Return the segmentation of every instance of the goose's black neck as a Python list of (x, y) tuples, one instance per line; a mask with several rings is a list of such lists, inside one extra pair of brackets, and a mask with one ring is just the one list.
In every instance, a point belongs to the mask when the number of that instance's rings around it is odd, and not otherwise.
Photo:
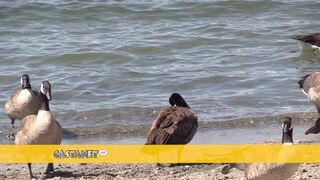
[(47, 96), (42, 93), (40, 93), (40, 109), (38, 110), (41, 110), (50, 111), (49, 104), (49, 102)]
[(181, 100), (180, 98), (177, 102), (176, 100), (176, 106), (187, 107), (185, 108), (190, 108), (190, 107), (187, 103), (182, 97)]
[(293, 128), (289, 129), (287, 132), (283, 132), (282, 137), (282, 144), (287, 143), (293, 143)]
[(190, 108), (190, 107), (186, 102), (181, 95), (177, 93), (174, 93), (170, 96), (169, 101), (170, 105), (172, 106), (176, 105), (177, 106), (183, 107)]
[(26, 86), (22, 85), (22, 89), (32, 89), (31, 86), (31, 84), (29, 84)]

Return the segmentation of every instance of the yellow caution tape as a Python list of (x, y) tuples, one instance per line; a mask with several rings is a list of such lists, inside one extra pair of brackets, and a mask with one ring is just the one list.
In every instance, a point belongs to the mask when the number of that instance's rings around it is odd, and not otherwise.
[(49, 162), (60, 163), (237, 163), (250, 163), (255, 162), (278, 163), (320, 163), (320, 145), (317, 144), (291, 145), (253, 144), (255, 145), (0, 145), (0, 163), (45, 163)]

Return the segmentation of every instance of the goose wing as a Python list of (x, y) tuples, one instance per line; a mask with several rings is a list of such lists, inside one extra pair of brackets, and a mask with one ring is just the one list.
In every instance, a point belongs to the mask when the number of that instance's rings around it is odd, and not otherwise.
[(148, 135), (147, 144), (186, 144), (190, 142), (197, 130), (198, 125), (197, 118), (195, 114), (191, 109), (182, 107), (167, 107), (162, 110), (158, 115)]
[(36, 115), (29, 115), (25, 117), (22, 121), (20, 125), (20, 131), (24, 134), (25, 134), (29, 131), (30, 131), (31, 128), (35, 122), (35, 121), (37, 117)]
[(19, 95), (22, 89), (17, 89), (10, 97), (6, 102), (5, 104), (5, 108), (6, 110), (10, 107), (13, 102), (12, 101), (17, 98), (18, 98)]
[(15, 144), (31, 144), (30, 138), (28, 138), (28, 136), (30, 129), (32, 129), (33, 126), (36, 120), (37, 116), (35, 115), (28, 115), (22, 120), (20, 125), (20, 129), (16, 135), (15, 140)]

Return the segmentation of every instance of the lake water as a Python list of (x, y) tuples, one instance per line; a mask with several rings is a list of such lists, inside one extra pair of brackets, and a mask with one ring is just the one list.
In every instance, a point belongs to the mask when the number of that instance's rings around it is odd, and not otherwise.
[[(107, 1), (57, 0), (45, 1), (19, 0), (19, 1), (0, 1), (0, 103), (3, 105), (14, 89), (20, 87), (20, 77), (24, 72), (30, 75), (32, 86), (38, 89), (42, 80), (49, 80), (52, 84), (53, 99), (51, 103), (51, 110), (64, 127), (69, 128), (115, 124), (125, 125), (132, 124), (150, 125), (161, 107), (168, 105), (168, 98), (172, 92), (180, 92), (198, 116), (200, 121), (226, 121), (232, 119), (280, 114), (294, 112), (304, 112), (315, 111), (314, 107), (301, 92), (297, 84), (301, 76), (319, 67), (318, 58), (309, 53), (301, 53), (297, 42), (289, 37), (293, 35), (305, 34), (319, 31), (320, 3), (316, 1), (252, 1), (132, 1)], [(0, 129), (10, 128), (10, 122), (1, 107), (0, 112)], [(5, 135), (1, 134), (0, 141), (2, 143)]]

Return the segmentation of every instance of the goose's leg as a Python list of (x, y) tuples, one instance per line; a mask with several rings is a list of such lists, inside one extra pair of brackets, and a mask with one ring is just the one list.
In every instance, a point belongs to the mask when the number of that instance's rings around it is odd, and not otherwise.
[(31, 163), (28, 163), (28, 167), (30, 178), (31, 179), (37, 179), (33, 176), (31, 168)]
[(11, 133), (8, 135), (7, 136), (9, 139), (14, 140), (15, 139), (14, 128), (15, 119), (10, 118), (11, 120), (11, 127), (12, 125), (11, 129)]
[(48, 163), (47, 170), (46, 168), (45, 174), (49, 174), (49, 173), (54, 171), (54, 168), (53, 163)]

